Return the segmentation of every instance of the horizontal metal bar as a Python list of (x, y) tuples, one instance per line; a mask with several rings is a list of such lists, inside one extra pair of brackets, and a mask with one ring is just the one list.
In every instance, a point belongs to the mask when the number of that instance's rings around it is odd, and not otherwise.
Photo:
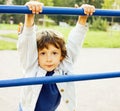
[[(55, 14), (59, 15), (57, 14), (66, 15), (84, 15), (84, 13), (83, 9), (79, 8), (62, 7), (57, 7), (43, 6), (43, 12), (40, 14)], [(10, 6), (6, 5), (0, 5), (0, 13), (7, 13), (22, 14), (30, 14), (32, 13), (28, 8), (27, 6), (11, 5)], [(96, 9), (96, 10), (93, 15), (96, 16), (120, 16), (120, 10), (116, 10), (102, 9)]]
[(37, 85), (41, 84), (56, 83), (67, 82), (82, 81), (91, 80), (102, 79), (115, 78), (120, 77), (120, 72), (106, 72), (106, 73), (88, 74), (75, 75), (71, 75), (55, 76), (39, 77), (22, 78), (18, 79), (1, 80), (0, 81), (0, 88), (7, 87), (23, 86), (30, 85)]

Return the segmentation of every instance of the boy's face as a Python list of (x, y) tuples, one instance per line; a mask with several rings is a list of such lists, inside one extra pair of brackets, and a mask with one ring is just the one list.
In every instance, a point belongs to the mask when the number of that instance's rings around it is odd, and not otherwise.
[(60, 63), (63, 58), (61, 54), (61, 50), (50, 44), (49, 43), (48, 49), (46, 48), (41, 49), (43, 50), (38, 50), (38, 63), (40, 66), (42, 68), (47, 71), (51, 71), (55, 69)]

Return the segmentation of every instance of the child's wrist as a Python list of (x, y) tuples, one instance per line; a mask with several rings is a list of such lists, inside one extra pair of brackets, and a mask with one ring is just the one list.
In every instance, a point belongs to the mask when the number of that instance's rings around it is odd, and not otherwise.
[(27, 27), (31, 27), (34, 23), (34, 14), (28, 14), (26, 15), (25, 16), (25, 26)]
[(86, 16), (79, 16), (78, 21), (79, 24), (84, 25), (86, 24), (87, 20), (88, 17)]

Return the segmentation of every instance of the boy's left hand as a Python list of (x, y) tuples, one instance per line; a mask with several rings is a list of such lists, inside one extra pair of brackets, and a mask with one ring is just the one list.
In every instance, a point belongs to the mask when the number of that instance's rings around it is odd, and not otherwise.
[(88, 16), (94, 15), (93, 14), (95, 11), (95, 7), (92, 5), (86, 4), (84, 4), (80, 7), (84, 9), (84, 14), (86, 14)]
[[(88, 17), (89, 16), (93, 15), (93, 14), (95, 11), (95, 7), (92, 5), (87, 4), (83, 4), (80, 8), (83, 8), (84, 9), (84, 13), (85, 15), (84, 16), (80, 15), (78, 21), (80, 24), (85, 25)], [(78, 6), (79, 5), (75, 4), (75, 7), (78, 8)]]

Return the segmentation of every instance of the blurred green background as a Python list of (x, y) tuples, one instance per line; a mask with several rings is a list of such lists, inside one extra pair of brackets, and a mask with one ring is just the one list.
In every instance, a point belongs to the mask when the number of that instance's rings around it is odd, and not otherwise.
[[(83, 45), (84, 48), (120, 48), (120, 17), (109, 17), (103, 16), (105, 17), (95, 16), (91, 16), (90, 18), (89, 16), (88, 23), (89, 29), (84, 42)], [(17, 31), (18, 29), (18, 25), (20, 22), (24, 23), (24, 14), (0, 14), (0, 50), (16, 50), (16, 45), (18, 37)], [(61, 32), (64, 36), (66, 40), (70, 31), (75, 25), (77, 20), (77, 16), (53, 15), (52, 16), (48, 15), (36, 15), (35, 20), (35, 24), (40, 28), (38, 29), (45, 28), (50, 28), (55, 29)], [(75, 4), (82, 5), (83, 3), (88, 4), (94, 5), (96, 8), (105, 9), (113, 9), (117, 10), (120, 9), (120, 1), (118, 0), (63, 0), (39, 0), (44, 3), (45, 6), (51, 6), (70, 7), (74, 7)], [(24, 5), (28, 0), (0, 0), (0, 4), (3, 5)], [(9, 40), (10, 38), (11, 40), (11, 41)], [(13, 39), (14, 41), (14, 42), (12, 41)]]

